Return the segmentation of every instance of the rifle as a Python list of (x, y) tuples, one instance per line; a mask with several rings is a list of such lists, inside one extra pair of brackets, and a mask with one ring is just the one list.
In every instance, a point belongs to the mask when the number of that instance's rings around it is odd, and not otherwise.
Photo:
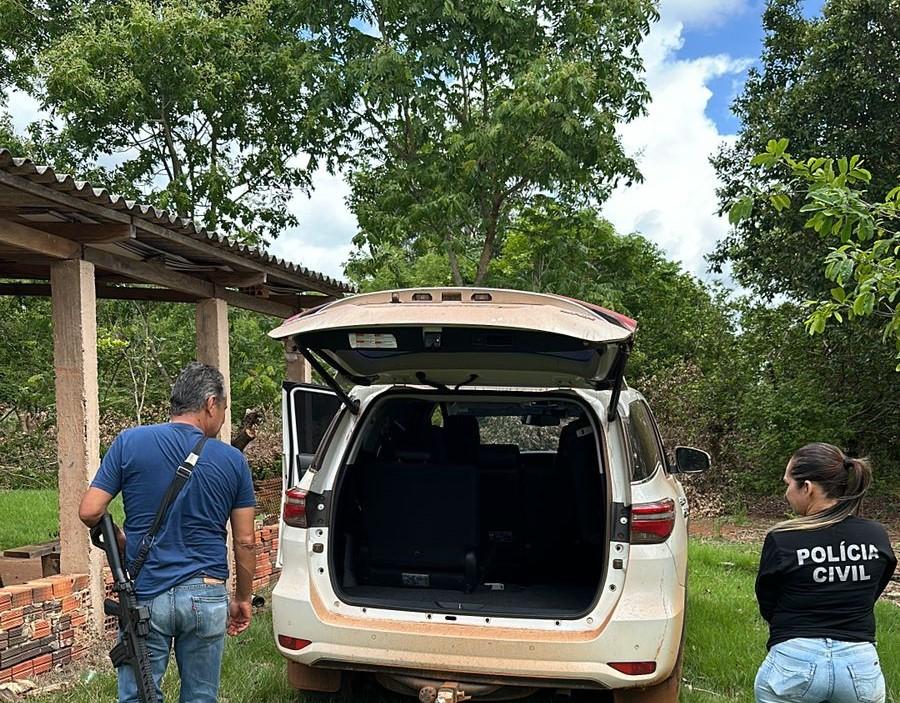
[(146, 640), (149, 630), (149, 609), (145, 606), (139, 606), (132, 581), (123, 566), (117, 538), (117, 529), (110, 515), (105, 512), (99, 523), (90, 530), (92, 543), (105, 551), (113, 579), (113, 589), (119, 600), (104, 599), (104, 614), (118, 618), (122, 638), (108, 653), (115, 668), (125, 665), (132, 667), (137, 685), (138, 696), (142, 703), (159, 703)]

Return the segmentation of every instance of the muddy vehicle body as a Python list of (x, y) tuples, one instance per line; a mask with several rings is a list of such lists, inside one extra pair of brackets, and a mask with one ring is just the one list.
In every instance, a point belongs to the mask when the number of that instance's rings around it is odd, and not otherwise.
[[(286, 321), (271, 336), (290, 339), (331, 387), (286, 383), (283, 392), (285, 489), (278, 558), (283, 569), (273, 595), (274, 632), (293, 684), (304, 690), (336, 691), (344, 672), (371, 672), (385, 687), (429, 701), (513, 699), (543, 688), (572, 690), (590, 699), (676, 700), (684, 629), (688, 506), (676, 474), (706, 469), (707, 454), (681, 446), (668, 461), (653, 416), (643, 396), (624, 382), (624, 368), (637, 326), (634, 321), (602, 308), (556, 296), (493, 289), (439, 288), (379, 292), (340, 300)], [(355, 384), (348, 393), (327, 374), (327, 365)]]

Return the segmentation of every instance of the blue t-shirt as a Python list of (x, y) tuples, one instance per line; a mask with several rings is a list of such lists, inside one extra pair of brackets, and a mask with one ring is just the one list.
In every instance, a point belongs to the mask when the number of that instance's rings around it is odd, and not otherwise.
[[(148, 555), (134, 588), (140, 600), (149, 600), (190, 578), (201, 575), (224, 579), (228, 577), (226, 526), (233, 509), (256, 506), (249, 466), (240, 450), (215, 439), (208, 439), (191, 476), (173, 503)], [(188, 455), (202, 435), (201, 429), (185, 423), (166, 423), (127, 429), (117, 436), (107, 452), (91, 485), (114, 495), (122, 491), (125, 514), (126, 563), (130, 563), (137, 555), (142, 539), (149, 529), (178, 466)]]

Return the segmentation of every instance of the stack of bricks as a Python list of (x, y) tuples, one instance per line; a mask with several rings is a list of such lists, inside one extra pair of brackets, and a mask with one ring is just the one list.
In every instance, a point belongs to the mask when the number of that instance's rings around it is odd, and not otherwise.
[(277, 579), (279, 571), (276, 567), (276, 562), (279, 540), (279, 527), (275, 525), (265, 525), (257, 522), (256, 529), (256, 564), (253, 585), (253, 592), (266, 588)]
[(0, 588), (0, 683), (28, 678), (83, 657), (87, 650), (88, 637), (86, 625), (90, 604), (87, 575), (65, 576), (58, 575), (40, 579), (24, 584)]
[[(0, 683), (33, 677), (82, 658), (86, 654), (89, 640), (87, 624), (91, 609), (87, 575), (55, 575), (18, 585), (0, 588)], [(279, 571), (275, 566), (279, 540), (279, 526), (266, 525), (259, 521), (256, 526), (256, 567), (253, 584), (253, 592), (267, 588), (277, 579)], [(117, 630), (117, 619), (108, 617), (104, 621), (105, 635), (114, 637)], [(108, 569), (103, 570), (107, 598), (111, 595), (112, 579)]]
[(266, 479), (261, 479), (254, 482), (254, 489), (257, 506), (256, 510), (258, 517), (266, 525), (277, 523), (280, 517), (281, 505), (283, 493), (282, 477)]

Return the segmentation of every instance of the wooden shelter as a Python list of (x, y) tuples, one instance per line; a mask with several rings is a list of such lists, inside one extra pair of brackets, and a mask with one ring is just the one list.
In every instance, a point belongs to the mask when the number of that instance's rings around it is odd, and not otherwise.
[[(229, 384), (228, 305), (283, 318), (351, 292), (349, 285), (198, 228), (191, 220), (126, 199), (0, 149), (0, 295), (52, 297), (59, 468), (59, 506), (62, 573), (89, 573), (95, 617), (101, 618), (103, 553), (90, 547), (89, 536), (77, 516), (78, 501), (99, 466), (99, 410), (97, 381), (96, 298), (109, 298), (196, 303), (197, 359), (219, 367)], [(286, 350), (290, 380), (308, 380), (307, 364), (290, 350)], [(224, 441), (230, 440), (230, 421), (221, 430)]]

